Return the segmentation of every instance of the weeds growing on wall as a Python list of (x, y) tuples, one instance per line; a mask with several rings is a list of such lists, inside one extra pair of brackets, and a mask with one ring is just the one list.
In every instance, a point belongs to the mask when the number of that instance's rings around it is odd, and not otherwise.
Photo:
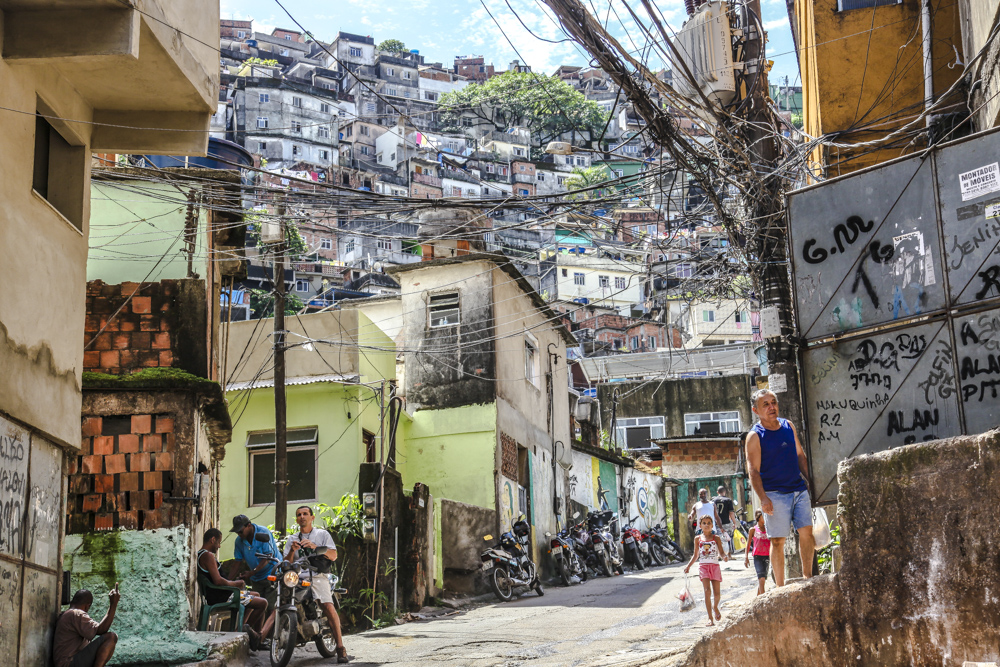
[(840, 546), (840, 539), (841, 527), (838, 525), (833, 525), (830, 530), (832, 541), (825, 547), (817, 551), (817, 557), (819, 568), (819, 574), (828, 574), (832, 572), (833, 568), (833, 549)]

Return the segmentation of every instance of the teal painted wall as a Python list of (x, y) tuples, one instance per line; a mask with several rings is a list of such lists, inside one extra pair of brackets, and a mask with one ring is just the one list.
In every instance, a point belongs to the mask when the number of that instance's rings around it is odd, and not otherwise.
[(618, 482), (616, 465), (599, 459), (599, 472), (601, 488), (608, 491), (605, 497), (608, 504), (608, 508), (616, 512), (619, 511), (618, 498)]
[(89, 613), (98, 622), (107, 611), (109, 590), (118, 582), (121, 599), (112, 629), (120, 636), (111, 664), (154, 663), (181, 663), (204, 659), (207, 652), (204, 638), (188, 632), (191, 613), (187, 592), (191, 563), (188, 528), (181, 526), (176, 528), (138, 531), (114, 531), (65, 536), (63, 568), (71, 572), (71, 591), (87, 588), (94, 594), (94, 604)]

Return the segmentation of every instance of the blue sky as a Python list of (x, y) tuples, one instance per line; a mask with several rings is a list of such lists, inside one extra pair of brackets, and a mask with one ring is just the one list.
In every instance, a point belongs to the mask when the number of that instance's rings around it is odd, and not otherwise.
[[(546, 6), (537, 0), (397, 0), (388, 2), (375, 0), (335, 0), (325, 3), (308, 0), (282, 0), (292, 15), (319, 39), (330, 40), (340, 31), (373, 36), (377, 42), (390, 38), (401, 39), (409, 49), (418, 49), (428, 62), (440, 62), (450, 66), (457, 55), (483, 55), (503, 71), (515, 57), (532, 66), (534, 71), (550, 74), (561, 64), (586, 65), (588, 59), (574, 43), (548, 43), (533, 35), (552, 40), (564, 38)], [(784, 0), (762, 0), (764, 28), (768, 33), (768, 57), (776, 62), (770, 76), (771, 83), (797, 83), (797, 70)], [(254, 19), (256, 31), (269, 32), (275, 26), (294, 29), (294, 25), (274, 0), (221, 0), (222, 18)], [(620, 2), (612, 2), (610, 15), (608, 0), (588, 0), (602, 18), (609, 16), (608, 27), (625, 44), (643, 48), (641, 34)], [(682, 0), (660, 0), (656, 5), (676, 30), (686, 17)], [(630, 5), (639, 16), (643, 14), (640, 2), (632, 1)], [(486, 11), (483, 2), (502, 27), (502, 31)], [(653, 60), (649, 63), (655, 68), (661, 64)]]

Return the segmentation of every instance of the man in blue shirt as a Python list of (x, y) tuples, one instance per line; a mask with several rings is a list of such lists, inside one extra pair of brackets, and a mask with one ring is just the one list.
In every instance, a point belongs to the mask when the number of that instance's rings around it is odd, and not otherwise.
[[(282, 556), (271, 533), (267, 528), (252, 523), (246, 515), (234, 516), (231, 532), (237, 534), (234, 555), (235, 560), (244, 562), (250, 570), (241, 576), (249, 581), (250, 588), (268, 601), (268, 614), (274, 609), (277, 599), (277, 586), (275, 582), (268, 581), (267, 577), (272, 574), (276, 567), (276, 562), (267, 558), (272, 556), (280, 561)], [(256, 534), (267, 535), (267, 541), (256, 540)]]

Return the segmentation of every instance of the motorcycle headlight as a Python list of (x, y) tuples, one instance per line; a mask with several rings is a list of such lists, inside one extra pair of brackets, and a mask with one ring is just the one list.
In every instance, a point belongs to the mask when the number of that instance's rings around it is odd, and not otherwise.
[(283, 578), (283, 582), (286, 587), (293, 588), (298, 584), (299, 580), (299, 574), (293, 570), (289, 570), (284, 573)]

